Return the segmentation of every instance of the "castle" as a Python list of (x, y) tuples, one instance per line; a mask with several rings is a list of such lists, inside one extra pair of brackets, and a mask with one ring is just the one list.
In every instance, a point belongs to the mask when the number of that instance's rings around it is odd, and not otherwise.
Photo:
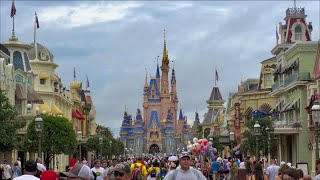
[(156, 73), (155, 77), (151, 77), (149, 82), (146, 74), (143, 92), (143, 114), (138, 107), (134, 122), (132, 116), (125, 110), (120, 132), (120, 141), (123, 142), (129, 153), (139, 155), (146, 153), (154, 154), (158, 153), (175, 154), (182, 150), (190, 139), (191, 128), (187, 123), (187, 119), (183, 114), (181, 108), (178, 116), (178, 102), (179, 104), (176, 88), (176, 79), (174, 67), (172, 65), (171, 74), (171, 81), (169, 85), (169, 69), (170, 71), (168, 52), (166, 48), (166, 38), (164, 32), (164, 42), (162, 62), (161, 67), (157, 63)]

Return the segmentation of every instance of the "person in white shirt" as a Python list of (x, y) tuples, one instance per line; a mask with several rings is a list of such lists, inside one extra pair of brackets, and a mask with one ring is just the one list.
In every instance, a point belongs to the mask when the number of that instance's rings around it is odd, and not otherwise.
[(7, 160), (4, 160), (2, 165), (1, 163), (1, 169), (3, 170), (2, 177), (4, 179), (11, 179), (13, 175), (12, 173), (12, 169), (11, 167), (7, 162)]
[(37, 162), (37, 166), (38, 170), (42, 172), (46, 171), (46, 167), (43, 165), (40, 157), (39, 156), (36, 160)]
[(278, 174), (279, 169), (280, 167), (276, 165), (275, 159), (271, 159), (271, 165), (267, 168), (267, 172), (266, 173), (269, 179), (270, 180), (274, 180), (275, 178)]
[(37, 163), (34, 161), (27, 161), (25, 164), (24, 171), (24, 175), (20, 176), (15, 178), (14, 180), (40, 180), (39, 178), (35, 177), (35, 176), (37, 172)]
[(95, 160), (94, 163), (94, 167), (90, 170), (95, 173), (96, 177), (96, 180), (104, 180), (105, 173), (105, 169), (99, 166), (101, 166), (100, 160)]
[(191, 157), (188, 152), (182, 152), (180, 157), (179, 162), (180, 166), (175, 170), (171, 171), (165, 176), (164, 180), (206, 180), (206, 177), (199, 171), (191, 167)]

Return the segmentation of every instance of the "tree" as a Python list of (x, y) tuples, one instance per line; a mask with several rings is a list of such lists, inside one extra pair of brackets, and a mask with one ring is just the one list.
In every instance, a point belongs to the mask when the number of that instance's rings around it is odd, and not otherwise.
[[(72, 123), (67, 119), (63, 117), (47, 116), (42, 116), (44, 127), (42, 134), (42, 140), (41, 145), (42, 151), (46, 154), (45, 161), (48, 168), (50, 163), (55, 154), (71, 154), (75, 152), (77, 147), (77, 143), (75, 131), (73, 129)], [(39, 139), (38, 133), (35, 131), (34, 122), (33, 120), (28, 126), (27, 133), (25, 140), (25, 146), (29, 152), (36, 152), (38, 145), (38, 137)]]
[(1, 126), (0, 131), (0, 151), (10, 151), (15, 148), (17, 144), (16, 133), (17, 130), (25, 126), (25, 122), (21, 120), (17, 120), (16, 117), (17, 114), (14, 107), (10, 104), (9, 100), (5, 95), (1, 89), (0, 90), (0, 122)]
[[(260, 136), (258, 136), (258, 149), (264, 151), (262, 152), (266, 155), (268, 153), (268, 149), (271, 154), (272, 154), (277, 151), (276, 150), (277, 146), (277, 142), (273, 140), (274, 138), (273, 132), (274, 132), (273, 122), (271, 117), (263, 117), (265, 118), (261, 118), (254, 120), (248, 120), (245, 124), (246, 130), (240, 135), (242, 136), (241, 140), (241, 144), (240, 148), (242, 152), (247, 152), (252, 155), (255, 154), (256, 144), (256, 137), (254, 133), (254, 129), (253, 128), (256, 121), (258, 122), (260, 126), (261, 132)], [(268, 126), (269, 130), (265, 130)]]

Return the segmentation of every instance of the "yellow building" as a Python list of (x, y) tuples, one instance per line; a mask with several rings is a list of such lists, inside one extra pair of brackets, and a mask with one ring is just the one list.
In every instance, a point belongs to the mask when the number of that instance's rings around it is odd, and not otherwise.
[(269, 113), (275, 105), (277, 100), (276, 98), (269, 95), (273, 82), (274, 77), (273, 73), (276, 66), (276, 62), (275, 58), (271, 58), (261, 62), (260, 78), (256, 79), (248, 79), (241, 83), (238, 87), (238, 92), (234, 94), (231, 98), (230, 103), (229, 116), (230, 127), (231, 131), (235, 132), (237, 145), (234, 149), (235, 150), (239, 149), (241, 141), (240, 136), (241, 138), (241, 133), (245, 130), (244, 123), (248, 120), (252, 119), (252, 114), (253, 110), (260, 110)]

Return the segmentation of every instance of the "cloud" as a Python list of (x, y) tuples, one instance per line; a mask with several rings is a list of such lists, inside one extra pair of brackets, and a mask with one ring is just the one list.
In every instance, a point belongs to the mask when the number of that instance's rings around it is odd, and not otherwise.
[(39, 17), (41, 13), (41, 20), (45, 23), (51, 26), (56, 24), (59, 28), (70, 28), (83, 26), (87, 26), (99, 23), (114, 21), (123, 19), (129, 12), (133, 8), (137, 8), (141, 6), (139, 3), (132, 2), (120, 3), (111, 3), (99, 2), (93, 5), (88, 3), (81, 4), (78, 6), (65, 6), (49, 7), (42, 9), (39, 13)]

